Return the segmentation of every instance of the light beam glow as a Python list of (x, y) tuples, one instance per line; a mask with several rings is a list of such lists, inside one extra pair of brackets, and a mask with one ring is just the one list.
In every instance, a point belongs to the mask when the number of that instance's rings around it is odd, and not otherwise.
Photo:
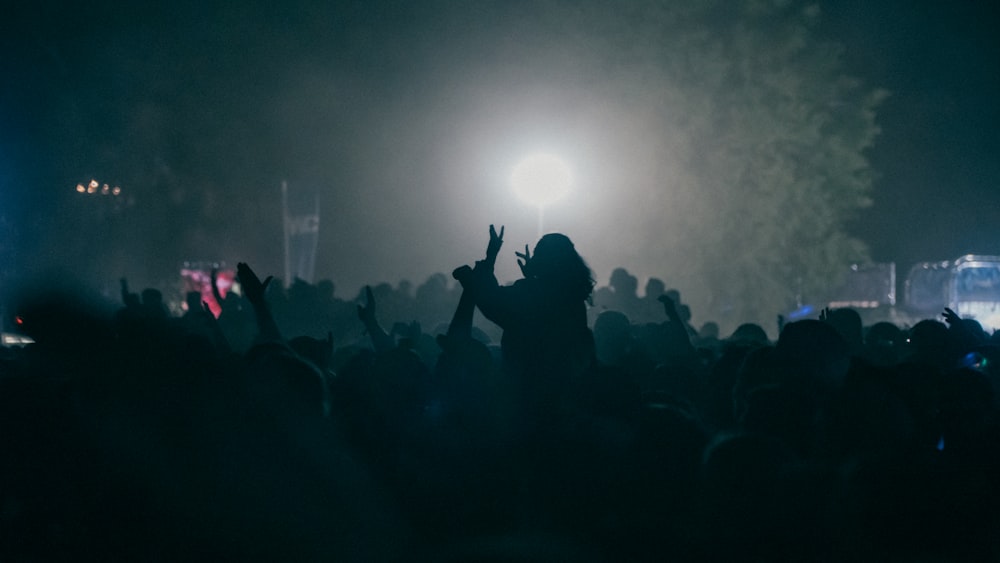
[(550, 204), (565, 196), (568, 192), (572, 183), (572, 176), (569, 166), (557, 156), (539, 153), (528, 156), (519, 162), (515, 167), (512, 173), (510, 183), (517, 196), (526, 202), (541, 208)]

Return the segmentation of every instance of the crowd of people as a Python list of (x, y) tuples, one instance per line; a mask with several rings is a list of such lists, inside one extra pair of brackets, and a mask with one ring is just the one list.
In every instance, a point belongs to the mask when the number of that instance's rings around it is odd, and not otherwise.
[(40, 290), (20, 297), (14, 309), (21, 330), (35, 342), (0, 352), (0, 561), (158, 561), (203, 560), (334, 561), (1000, 561), (1000, 430), (997, 407), (1000, 337), (949, 310), (907, 328), (881, 322), (867, 327), (851, 309), (824, 310), (817, 318), (786, 323), (773, 341), (762, 326), (747, 323), (724, 337), (711, 322), (696, 330), (678, 292), (652, 279), (639, 299), (636, 279), (619, 268), (608, 287), (596, 288), (592, 273), (568, 236), (551, 233), (517, 256), (523, 278), (501, 286), (493, 273), (504, 235), (491, 226), (484, 259), (454, 269), (454, 290), (441, 274), (415, 290), (371, 286), (353, 302), (334, 298), (332, 284), (295, 282), (288, 290), (242, 263), (237, 272), (241, 293), (215, 294), (222, 311), (216, 319), (198, 293), (189, 294), (184, 315), (172, 315), (156, 288), (133, 294), (123, 279), (122, 300), (112, 311), (75, 291)]

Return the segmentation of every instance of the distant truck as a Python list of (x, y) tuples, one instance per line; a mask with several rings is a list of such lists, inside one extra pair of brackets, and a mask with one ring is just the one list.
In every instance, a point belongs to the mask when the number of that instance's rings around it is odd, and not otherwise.
[(860, 312), (867, 325), (884, 319), (899, 325), (910, 325), (927, 318), (940, 318), (945, 307), (950, 308), (963, 318), (976, 319), (987, 331), (1000, 330), (1000, 256), (966, 255), (954, 260), (917, 263), (911, 267), (903, 281), (903, 300), (897, 304), (896, 295), (896, 275), (894, 263), (878, 263), (865, 266), (853, 265), (841, 287), (831, 292), (825, 306), (832, 308), (854, 308)]

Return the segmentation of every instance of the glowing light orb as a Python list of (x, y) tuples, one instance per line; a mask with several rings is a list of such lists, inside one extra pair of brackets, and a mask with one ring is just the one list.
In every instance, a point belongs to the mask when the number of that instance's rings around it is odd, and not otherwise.
[(555, 156), (547, 154), (536, 154), (525, 158), (515, 166), (511, 176), (511, 185), (514, 191), (522, 200), (541, 208), (565, 196), (568, 192), (572, 183), (572, 176), (569, 166), (562, 160)]

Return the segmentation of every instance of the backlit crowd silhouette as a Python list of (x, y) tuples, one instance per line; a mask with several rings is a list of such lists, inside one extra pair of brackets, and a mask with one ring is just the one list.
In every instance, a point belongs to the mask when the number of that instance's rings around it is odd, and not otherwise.
[(490, 227), (485, 258), (454, 270), (454, 285), (441, 273), (418, 287), (377, 284), (350, 301), (336, 297), (331, 282), (282, 284), (242, 263), (236, 268), (241, 292), (214, 293), (222, 312), (216, 319), (198, 293), (188, 294), (183, 315), (171, 314), (160, 291), (150, 288), (136, 295), (122, 279), (121, 300), (112, 308), (77, 289), (38, 288), (20, 294), (12, 306), (29, 346), (0, 348), (0, 561), (1000, 561), (1000, 428), (997, 415), (1000, 337), (949, 310), (906, 328), (883, 322), (866, 327), (851, 309), (824, 310), (817, 318), (786, 323), (773, 341), (762, 326), (747, 323), (726, 337), (710, 322), (696, 329), (679, 292), (652, 278), (639, 298), (636, 278), (620, 267), (602, 288), (568, 236), (552, 233), (516, 254), (523, 278), (501, 286), (493, 274), (505, 233)]

